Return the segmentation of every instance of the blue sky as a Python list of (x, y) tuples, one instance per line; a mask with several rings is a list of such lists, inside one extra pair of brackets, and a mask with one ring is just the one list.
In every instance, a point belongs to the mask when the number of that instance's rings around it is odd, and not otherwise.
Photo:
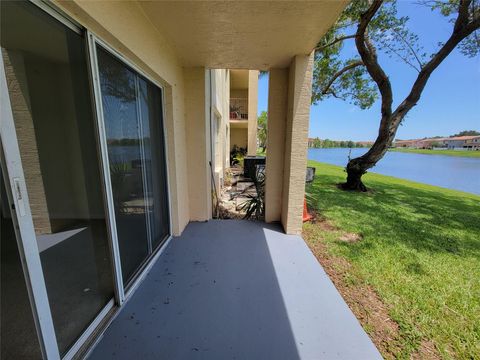
[[(417, 106), (412, 109), (397, 133), (397, 138), (402, 139), (433, 136), (437, 135), (448, 136), (463, 130), (480, 130), (480, 58), (467, 58), (456, 49), (436, 70), (431, 77)], [(378, 131), (379, 117), (379, 102), (367, 110), (361, 110), (353, 105), (336, 99), (329, 99), (311, 108), (309, 136), (339, 140), (375, 140)], [(398, 1), (398, 14), (410, 16), (408, 27), (420, 37), (420, 43), (429, 52), (433, 52), (437, 47), (437, 43), (447, 39), (453, 25), (437, 13), (408, 1)], [(394, 94), (394, 105), (398, 104), (407, 94), (416, 76), (417, 72), (404, 63), (380, 54), (378, 59), (391, 80)], [(259, 83), (259, 113), (263, 110), (267, 111), (268, 85), (268, 76), (263, 76)], [(355, 53), (353, 40), (347, 40), (343, 50), (346, 55)]]

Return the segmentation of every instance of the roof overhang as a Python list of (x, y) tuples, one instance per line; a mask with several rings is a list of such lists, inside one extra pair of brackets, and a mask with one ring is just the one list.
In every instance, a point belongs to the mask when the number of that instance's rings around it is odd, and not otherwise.
[(309, 54), (314, 48), (319, 40), (335, 21), (349, 0), (319, 0), (312, 1), (139, 1), (140, 5), (151, 22), (167, 39), (176, 52), (184, 66), (202, 66), (212, 68), (237, 68), (266, 70), (270, 68), (282, 68), (288, 66), (293, 56), (301, 54)]

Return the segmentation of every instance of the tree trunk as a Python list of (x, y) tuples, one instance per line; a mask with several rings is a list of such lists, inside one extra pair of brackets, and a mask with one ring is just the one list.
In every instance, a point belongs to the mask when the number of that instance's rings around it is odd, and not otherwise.
[(350, 160), (349, 161), (346, 168), (347, 174), (347, 179), (346, 183), (341, 184), (341, 188), (345, 190), (366, 192), (368, 190), (362, 181), (362, 176), (380, 160), (387, 151), (396, 133), (400, 119), (383, 118), (381, 124), (380, 132), (376, 140), (368, 152), (361, 156)]
[(394, 138), (399, 125), (408, 112), (416, 105), (432, 73), (456, 47), (461, 41), (480, 28), (480, 17), (474, 3), (473, 12), (469, 11), (472, 0), (459, 0), (458, 16), (455, 22), (453, 31), (449, 38), (427, 63), (423, 64), (419, 73), (407, 97), (400, 103), (396, 109), (392, 112), (393, 95), (390, 81), (378, 62), (375, 48), (366, 34), (368, 25), (384, 2), (383, 0), (374, 0), (366, 12), (361, 15), (355, 37), (355, 43), (362, 61), (370, 75), (377, 85), (381, 96), (381, 119), (378, 137), (373, 145), (365, 155), (350, 160), (347, 166), (347, 182), (341, 185), (346, 190), (363, 191), (367, 190), (361, 179), (363, 175), (383, 157)]
[[(356, 167), (351, 166), (352, 160), (347, 164), (347, 182), (341, 185), (344, 190), (357, 191), (365, 192), (367, 190), (366, 186), (362, 182), (361, 178), (366, 171), (361, 169), (364, 167), (360, 167), (357, 170)], [(361, 158), (353, 159), (354, 160), (358, 160)]]

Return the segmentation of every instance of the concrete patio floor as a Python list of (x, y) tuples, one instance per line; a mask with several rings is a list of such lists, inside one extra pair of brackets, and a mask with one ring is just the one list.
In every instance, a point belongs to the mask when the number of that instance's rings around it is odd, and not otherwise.
[(182, 235), (172, 240), (136, 292), (113, 322), (88, 358), (92, 360), (119, 359), (299, 359), (381, 359), (381, 356), (300, 236), (284, 235), (279, 226), (242, 220), (220, 220), (203, 223), (190, 223)]

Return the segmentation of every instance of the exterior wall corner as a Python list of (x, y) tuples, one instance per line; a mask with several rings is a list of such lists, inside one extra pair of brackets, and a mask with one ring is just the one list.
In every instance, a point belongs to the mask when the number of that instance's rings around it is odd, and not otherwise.
[(289, 234), (300, 234), (302, 230), (302, 218), (305, 188), (305, 174), (307, 162), (307, 149), (312, 87), (313, 63), (314, 52), (309, 55), (298, 55), (293, 58), (289, 71), (288, 102), (287, 119), (285, 136), (285, 154), (281, 220), (286, 233)]

